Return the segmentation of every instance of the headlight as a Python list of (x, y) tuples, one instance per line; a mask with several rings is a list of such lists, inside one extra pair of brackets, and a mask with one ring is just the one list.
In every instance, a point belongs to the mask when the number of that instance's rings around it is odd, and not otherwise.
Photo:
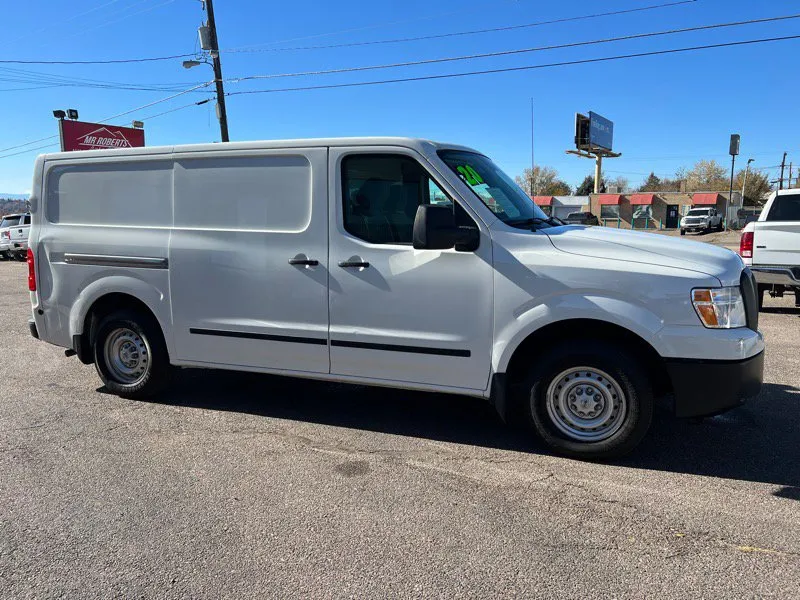
[(700, 319), (706, 328), (733, 328), (746, 326), (746, 318), (743, 300), (739, 287), (726, 287), (724, 288), (698, 289), (692, 290), (692, 303)]

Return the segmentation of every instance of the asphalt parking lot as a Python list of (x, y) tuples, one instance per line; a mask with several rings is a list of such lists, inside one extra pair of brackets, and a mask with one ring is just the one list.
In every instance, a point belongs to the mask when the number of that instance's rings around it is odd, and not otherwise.
[(135, 598), (356, 597), (785, 598), (800, 597), (800, 313), (791, 298), (767, 299), (760, 323), (767, 341), (765, 384), (760, 396), (743, 407), (703, 422), (680, 421), (659, 412), (650, 435), (634, 456), (610, 465), (585, 463), (549, 456), (536, 441), (500, 425), (483, 402), (467, 398), (297, 381), (273, 377), (196, 370), (182, 372), (172, 390), (155, 402), (133, 402), (103, 393), (94, 369), (29, 336), (26, 325), (29, 309), (24, 263), (0, 263), (0, 596), (7, 598)]

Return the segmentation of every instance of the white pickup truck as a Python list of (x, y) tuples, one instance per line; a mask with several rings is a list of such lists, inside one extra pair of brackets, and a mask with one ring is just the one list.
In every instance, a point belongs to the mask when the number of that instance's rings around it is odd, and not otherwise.
[(795, 295), (795, 305), (800, 307), (800, 189), (776, 191), (770, 197), (758, 220), (747, 224), (743, 231), (740, 242), (740, 253), (745, 264), (750, 267), (756, 278), (758, 285), (759, 307), (763, 302), (764, 293), (768, 292), (773, 297), (782, 297), (785, 291), (793, 291)]
[(691, 208), (688, 212), (681, 220), (680, 225), (680, 234), (685, 235), (687, 231), (694, 232), (700, 231), (709, 232), (713, 230), (722, 231), (723, 227), (723, 222), (722, 215), (713, 207), (705, 207), (703, 208)]
[(11, 259), (15, 258), (20, 259), (24, 259), (28, 246), (28, 239), (31, 222), (31, 216), (29, 212), (25, 214), (14, 214), (4, 216), (0, 222), (0, 253), (2, 253), (4, 258)]

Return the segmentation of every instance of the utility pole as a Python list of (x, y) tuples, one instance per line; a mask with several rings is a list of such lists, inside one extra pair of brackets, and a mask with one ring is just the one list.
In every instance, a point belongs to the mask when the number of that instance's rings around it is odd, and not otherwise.
[(731, 134), (730, 138), (729, 153), (732, 158), (730, 180), (729, 195), (726, 203), (725, 212), (725, 221), (723, 227), (728, 229), (730, 226), (730, 208), (733, 202), (733, 184), (735, 164), (735, 159), (740, 150), (740, 134)]
[(784, 152), (782, 161), (781, 166), (780, 176), (779, 183), (779, 189), (782, 190), (783, 188), (784, 171), (785, 165), (785, 161), (787, 156), (787, 152)]
[(534, 99), (535, 98), (531, 97), (531, 195), (532, 199), (535, 197), (536, 193), (535, 170), (534, 149)]
[(221, 141), (228, 143), (229, 139), (227, 117), (221, 65), (219, 54), (219, 46), (213, 8), (213, 0), (205, 0), (205, 5), (208, 17), (207, 24), (209, 28), (210, 36), (210, 51), (214, 73), (216, 87), (218, 116), (220, 125)]
[(792, 162), (790, 162), (789, 169), (788, 184), (787, 189), (791, 189), (792, 187), (793, 171), (793, 167)]
[(594, 193), (596, 194), (600, 193), (600, 189), (602, 169), (602, 154), (597, 154), (596, 157), (594, 184)]

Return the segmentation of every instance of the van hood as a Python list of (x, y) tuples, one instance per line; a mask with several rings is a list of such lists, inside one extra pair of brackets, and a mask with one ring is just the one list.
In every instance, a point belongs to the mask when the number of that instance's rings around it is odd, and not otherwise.
[(644, 263), (693, 271), (718, 278), (723, 285), (738, 285), (743, 264), (738, 255), (731, 250), (704, 243), (674, 238), (664, 235), (603, 227), (563, 226), (539, 230), (547, 235), (557, 249), (573, 254), (629, 262)]

